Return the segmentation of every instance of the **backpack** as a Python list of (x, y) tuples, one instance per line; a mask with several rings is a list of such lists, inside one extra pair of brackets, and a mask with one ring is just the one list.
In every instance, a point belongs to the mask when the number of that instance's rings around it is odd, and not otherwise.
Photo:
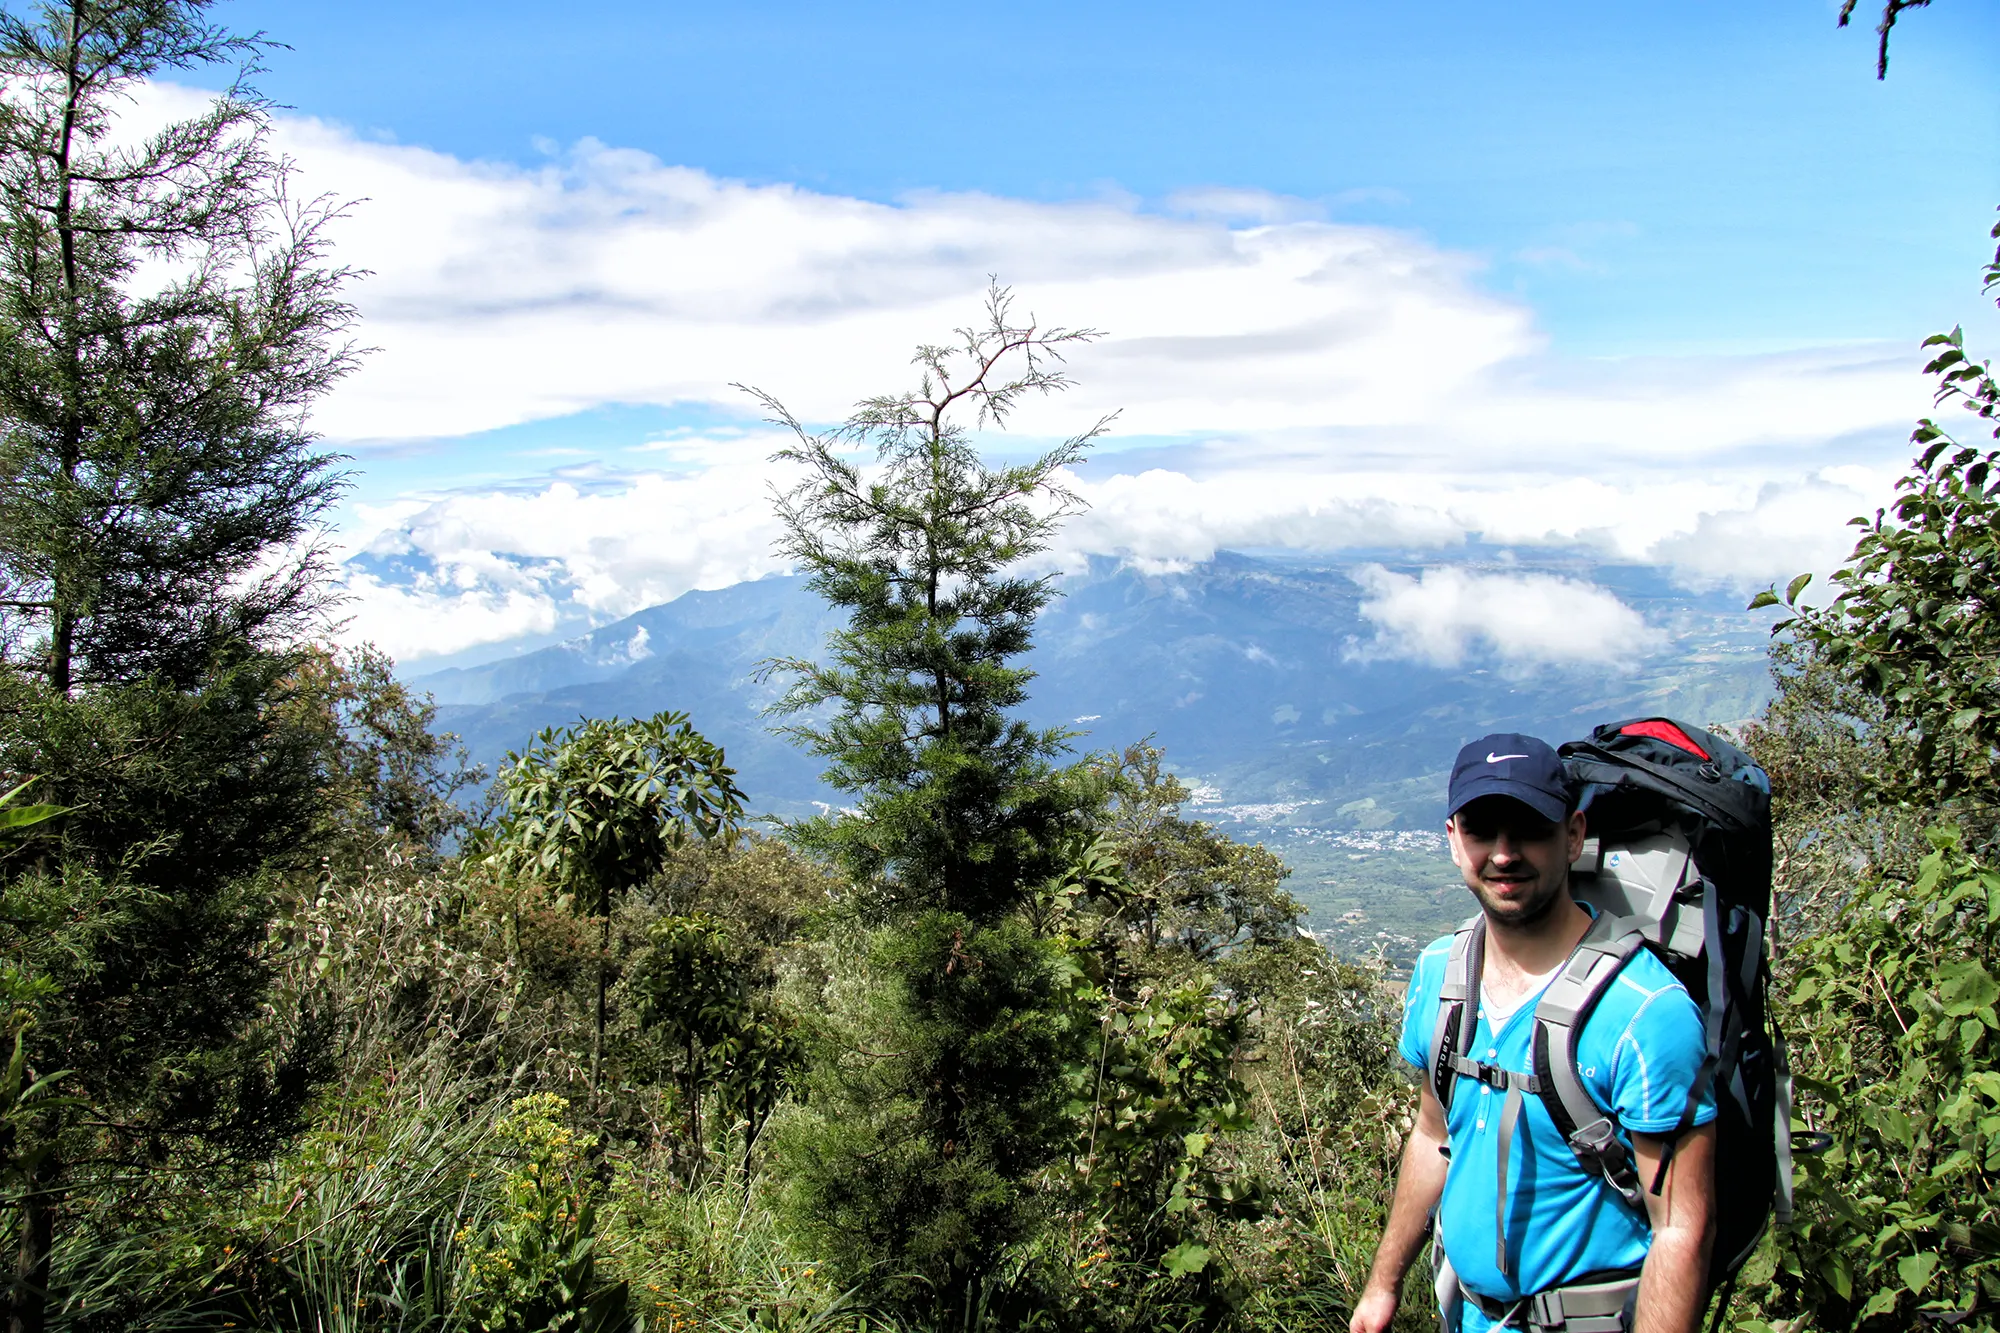
[(1459, 1075), (1474, 1077), (1508, 1092), (1499, 1148), (1500, 1198), (1505, 1200), (1508, 1142), (1522, 1095), (1537, 1095), (1582, 1165), (1644, 1216), (1644, 1192), (1663, 1183), (1641, 1181), (1610, 1110), (1595, 1105), (1577, 1069), (1575, 1044), (1596, 1003), (1628, 959), (1643, 947), (1657, 954), (1704, 1013), (1707, 1052), (1667, 1151), (1691, 1127), (1699, 1098), (1712, 1087), (1716, 1094), (1715, 1237), (1709, 1287), (1734, 1279), (1773, 1216), (1789, 1223), (1791, 1211), (1790, 1081), (1783, 1046), (1766, 1019), (1772, 857), (1768, 776), (1747, 754), (1706, 731), (1661, 717), (1607, 724), (1558, 749), (1579, 808), (1587, 815), (1587, 840), (1571, 871), (1571, 894), (1597, 909), (1597, 920), (1535, 1006), (1532, 1075), (1489, 1068), (1460, 1055), (1471, 1046), (1484, 946), (1484, 916), (1468, 921), (1454, 936), (1432, 1042), (1431, 1084), (1446, 1108)]

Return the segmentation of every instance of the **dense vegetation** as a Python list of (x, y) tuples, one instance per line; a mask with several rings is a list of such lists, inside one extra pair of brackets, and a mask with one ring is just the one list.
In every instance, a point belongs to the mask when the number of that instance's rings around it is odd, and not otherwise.
[[(986, 466), (966, 432), (1063, 383), (1059, 353), (1085, 334), (1020, 323), (996, 288), (982, 324), (919, 354), (921, 382), (821, 436), (796, 426), (799, 485), (781, 499), (789, 553), (847, 622), (818, 658), (771, 664), (789, 683), (777, 720), (823, 760), (854, 808), (784, 828), (766, 827), (696, 718), (596, 719), (534, 738), (487, 791), (380, 654), (311, 646), (321, 582), (310, 535), (339, 480), (302, 414), (349, 365), (341, 282), (319, 239), (329, 209), (292, 203), (248, 92), (136, 145), (111, 135), (118, 90), (147, 75), (255, 54), (189, 0), (76, 3), (0, 23), (0, 279), (0, 1021), (0, 1176), (10, 1329), (1337, 1329), (1365, 1273), (1414, 1095), (1391, 1055), (1398, 991), (1377, 965), (1338, 959), (1302, 932), (1280, 859), (1183, 814), (1189, 795), (1151, 745), (1091, 754), (1018, 721), (1032, 679), (1019, 663), (1054, 588), (1019, 571), (1073, 503), (1058, 483), (1089, 434), (1019, 467)], [(2000, 455), (1925, 421), (1896, 508), (1868, 522), (1830, 602), (1796, 606), (1772, 648), (1778, 699), (1743, 738), (1774, 774), (1780, 822), (1778, 1007), (1800, 1079), (1799, 1123), (1831, 1144), (1802, 1163), (1799, 1218), (1754, 1260), (1732, 1316), (1743, 1330), (1994, 1326), (2000, 1295), (2000, 869), (2000, 689), (1990, 588), (2000, 555)], [(2000, 391), (1954, 336), (1934, 340), (1941, 397), (1991, 429)]]

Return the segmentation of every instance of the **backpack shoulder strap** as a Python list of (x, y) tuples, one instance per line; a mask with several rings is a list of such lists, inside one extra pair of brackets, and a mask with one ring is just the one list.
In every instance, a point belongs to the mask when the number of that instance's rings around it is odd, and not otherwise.
[(1484, 913), (1469, 918), (1455, 931), (1440, 992), (1438, 1009), (1431, 1038), (1428, 1068), (1431, 1086), (1442, 1108), (1449, 1110), (1455, 1085), (1454, 1057), (1473, 1045), (1477, 1023), (1477, 997), (1482, 975), (1485, 938)]
[(1636, 923), (1601, 913), (1539, 1001), (1534, 1012), (1533, 1057), (1538, 1093), (1549, 1115), (1585, 1169), (1598, 1174), (1625, 1202), (1644, 1215), (1642, 1190), (1630, 1152), (1618, 1137), (1616, 1119), (1610, 1111), (1598, 1106), (1583, 1083), (1577, 1060), (1577, 1044), (1584, 1026), (1601, 997), (1629, 959), (1645, 945)]

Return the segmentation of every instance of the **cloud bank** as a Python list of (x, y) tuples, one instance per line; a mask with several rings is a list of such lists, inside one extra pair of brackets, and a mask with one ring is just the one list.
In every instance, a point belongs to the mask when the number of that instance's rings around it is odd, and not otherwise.
[(349, 636), (379, 643), (401, 660), (462, 651), (482, 644), (581, 629), (670, 600), (691, 588), (721, 588), (778, 570), (772, 547), (778, 531), (768, 488), (774, 476), (764, 461), (778, 441), (765, 431), (710, 440), (678, 441), (658, 454), (683, 467), (606, 477), (588, 468), (532, 484), (394, 502), (360, 515), (373, 532), (348, 565)]
[(1350, 657), (1400, 657), (1442, 667), (1459, 667), (1473, 654), (1515, 670), (1543, 667), (1636, 666), (1664, 637), (1610, 592), (1589, 583), (1543, 574), (1479, 574), (1447, 566), (1430, 568), (1410, 577), (1370, 564), (1354, 575), (1366, 593), (1360, 613), (1378, 628), (1374, 642), (1349, 646)]
[[(1665, 564), (1691, 586), (1752, 586), (1839, 560), (1847, 517), (1880, 504), (1927, 398), (1914, 353), (1897, 344), (1844, 345), (1749, 354), (1586, 358), (1551, 351), (1527, 305), (1482, 288), (1480, 260), (1407, 231), (1327, 222), (1316, 205), (1250, 190), (1189, 189), (1151, 209), (1121, 196), (1051, 204), (976, 194), (919, 194), (887, 203), (723, 178), (589, 140), (529, 167), (462, 160), (305, 117), (284, 117), (276, 134), (308, 189), (360, 200), (337, 237), (341, 261), (371, 272), (353, 291), (374, 355), (318, 411), (317, 424), (365, 474), (342, 535), (352, 551), (350, 632), (411, 660), (521, 637), (577, 630), (663, 599), (772, 572), (769, 438), (731, 381), (769, 388), (806, 420), (837, 420), (857, 398), (907, 382), (910, 349), (974, 318), (989, 273), (1045, 320), (1109, 331), (1071, 359), (1078, 389), (1020, 415), (1020, 449), (1122, 410), (1115, 434), (1076, 483), (1094, 507), (1065, 530), (1058, 560), (1113, 554), (1146, 568), (1175, 568), (1230, 546), (1450, 550), (1464, 543), (1587, 546), (1613, 559)], [(1434, 569), (1411, 583), (1384, 572), (1369, 589), (1381, 634), (1369, 650), (1444, 660), (1478, 642), (1509, 653), (1510, 625), (1583, 608), (1589, 587), (1490, 582)], [(490, 455), (479, 433), (634, 403), (738, 423), (614, 449), (587, 445), (569, 469)], [(484, 478), (400, 491), (366, 479), (371, 458), (417, 448)], [(1590, 601), (1611, 657), (1641, 641), (1639, 623)], [(149, 91), (142, 115), (185, 114), (201, 95), (164, 85)], [(1518, 662), (1559, 662), (1540, 648)]]
[[(1409, 477), (1234, 473), (1198, 482), (1180, 471), (1155, 469), (1073, 482), (1092, 507), (1065, 527), (1048, 564), (1073, 568), (1106, 553), (1153, 574), (1186, 568), (1224, 549), (1396, 547), (1444, 560), (1470, 539), (1598, 548), (1607, 558), (1668, 565), (1689, 588), (1750, 587), (1837, 565), (1852, 539), (1844, 523), (1890, 475), (1838, 469), (1795, 486), (1768, 485), (1739, 496), (1723, 485), (1662, 478), (1650, 487), (1577, 482), (1543, 488), (1456, 488)], [(537, 485), (403, 501), (365, 515), (377, 529), (350, 567), (351, 632), (410, 660), (529, 636), (576, 632), (699, 588), (718, 588), (781, 570), (764, 457), (776, 438), (741, 435), (724, 442), (742, 456), (680, 471), (550, 480)], [(1657, 642), (1638, 615), (1602, 588), (1538, 575), (1477, 575), (1436, 567), (1415, 580), (1378, 569), (1367, 579), (1367, 613), (1381, 631), (1363, 652), (1453, 665), (1482, 644), (1514, 669), (1628, 661)], [(1566, 626), (1560, 641), (1542, 631)]]
[[(1407, 232), (1298, 218), (1240, 223), (1223, 216), (1146, 213), (1127, 200), (1044, 203), (970, 194), (928, 194), (889, 204), (726, 180), (588, 140), (536, 170), (465, 162), (420, 149), (362, 141), (333, 125), (287, 120), (280, 137), (315, 187), (366, 199), (340, 236), (342, 258), (373, 273), (356, 293), (378, 354), (324, 406), (319, 423), (335, 439), (451, 437), (614, 403), (744, 405), (732, 382), (749, 381), (778, 393), (802, 418), (828, 420), (905, 378), (910, 348), (971, 320), (988, 275), (1000, 274), (1043, 319), (1109, 331), (1074, 359), (1080, 388), (1023, 419), (1027, 430), (1061, 434), (1117, 409), (1121, 435), (1227, 439), (1242, 462), (1300, 454), (1320, 464), (1374, 461), (1542, 468), (1718, 459), (1747, 448), (1806, 451), (1844, 433), (1905, 419), (1924, 402), (1909, 354), (1871, 346), (1737, 357), (1568, 361), (1547, 357), (1530, 309), (1479, 288), (1477, 261)], [(1261, 195), (1265, 215), (1285, 219), (1289, 201)]]

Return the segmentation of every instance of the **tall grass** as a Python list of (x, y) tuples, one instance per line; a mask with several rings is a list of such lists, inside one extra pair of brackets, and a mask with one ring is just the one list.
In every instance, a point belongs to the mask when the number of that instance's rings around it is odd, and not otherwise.
[[(330, 1112), (289, 1152), (254, 1177), (207, 1190), (198, 1178), (153, 1178), (147, 1193), (175, 1202), (146, 1223), (99, 1208), (71, 1231), (54, 1256), (53, 1288), (61, 1295), (51, 1326), (79, 1330), (140, 1325), (159, 1330), (238, 1328), (248, 1330), (443, 1330), (461, 1327), (453, 1312), (468, 1234), (477, 1235), (492, 1204), (491, 1127), (502, 1106), (463, 1086), (409, 1084), (352, 1102), (331, 1104)], [(112, 1194), (130, 1206), (141, 1202), (130, 1188)]]
[(246, 1327), (344, 1333), (368, 1329), (408, 1332), (455, 1329), (454, 1292), (461, 1286), (468, 1238), (479, 1236), (494, 1202), (490, 1152), (491, 1129), (506, 1105), (473, 1089), (449, 1086), (408, 1096), (385, 1096), (374, 1106), (316, 1129), (261, 1189), (244, 1218)]

